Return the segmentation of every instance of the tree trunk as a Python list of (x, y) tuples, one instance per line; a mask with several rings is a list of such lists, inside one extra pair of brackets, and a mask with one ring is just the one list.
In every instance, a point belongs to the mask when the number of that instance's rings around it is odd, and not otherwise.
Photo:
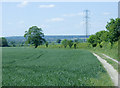
[(37, 46), (39, 45), (35, 45), (35, 48), (39, 47)]
[(111, 42), (111, 50), (113, 46), (113, 42)]

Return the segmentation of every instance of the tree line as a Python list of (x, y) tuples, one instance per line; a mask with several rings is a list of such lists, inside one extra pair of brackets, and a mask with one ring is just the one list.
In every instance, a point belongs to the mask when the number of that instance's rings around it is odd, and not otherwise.
[[(34, 26), (30, 27), (28, 31), (26, 31), (24, 36), (29, 44), (31, 44), (35, 46), (36, 49), (39, 45), (45, 44), (46, 46), (47, 47), (48, 47), (48, 43), (44, 38), (44, 33), (43, 33), (41, 28), (38, 28), (37, 26)], [(75, 43), (71, 40), (69, 40), (65, 39), (61, 41), (59, 38), (56, 42), (58, 43), (62, 43), (62, 44), (66, 49), (67, 45), (71, 48), (74, 44), (74, 48), (76, 48), (76, 43)]]
[(8, 43), (6, 39), (7, 38), (1, 37), (0, 40), (0, 47), (8, 47)]
[[(106, 29), (108, 30), (104, 31), (106, 30), (100, 31), (98, 32), (93, 35), (90, 36), (87, 40), (87, 42), (91, 44), (94, 48), (95, 47), (98, 45), (102, 48), (102, 43), (105, 42), (109, 42), (111, 43), (111, 47), (113, 46), (114, 42), (118, 41), (120, 38), (120, 18), (115, 18), (117, 19), (110, 19), (110, 22), (107, 22)], [(28, 44), (35, 46), (36, 49), (39, 45), (41, 45), (45, 44), (46, 46), (47, 47), (48, 47), (48, 43), (44, 38), (44, 33), (43, 33), (41, 28), (36, 27), (38, 26), (33, 26), (31, 27), (30, 27), (28, 31), (25, 31), (24, 37), (25, 37), (27, 41), (25, 42)], [(66, 39), (62, 40), (58, 39), (56, 42), (60, 44), (61, 43), (64, 47), (65, 49), (68, 45), (71, 49), (72, 46), (74, 46), (75, 50), (78, 42), (77, 40), (72, 41), (74, 40), (68, 40)], [(4, 47), (8, 46), (8, 44), (7, 40), (3, 37), (1, 38), (0, 39), (0, 46)], [(11, 42), (12, 45), (15, 46), (15, 42)]]
[(99, 47), (102, 48), (102, 43), (105, 42), (110, 42), (111, 46), (112, 47), (114, 43), (120, 39), (120, 18), (115, 18), (117, 19), (110, 19), (110, 22), (107, 22), (106, 29), (108, 30), (104, 31), (106, 30), (100, 31), (98, 32), (93, 35), (90, 36), (87, 40), (88, 44), (89, 43), (94, 47), (98, 46), (97, 45), (101, 46)]

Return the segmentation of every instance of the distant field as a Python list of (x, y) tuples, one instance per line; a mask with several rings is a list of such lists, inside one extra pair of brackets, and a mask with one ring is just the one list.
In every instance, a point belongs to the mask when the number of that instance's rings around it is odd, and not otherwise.
[(40, 48), (36, 49), (32, 48), (3, 48), (3, 53), (2, 51), (3, 57), (2, 56), (3, 63), (3, 86), (113, 86), (113, 84), (109, 76), (106, 71), (96, 57), (92, 55), (89, 51), (77, 49), (49, 49), (43, 48), (45, 49)]
[[(111, 49), (111, 46), (109, 42), (106, 42), (104, 43), (102, 48), (101, 49), (99, 45), (96, 47), (91, 47), (93, 46), (88, 43), (78, 43), (77, 45), (77, 49), (83, 49), (88, 50), (92, 52), (101, 53), (103, 53), (119, 61), (120, 59), (120, 40), (119, 43), (117, 42), (116, 41)], [(49, 45), (48, 48), (63, 48), (65, 47), (61, 44), (57, 44), (53, 45)], [(46, 48), (46, 46), (44, 45), (42, 45), (37, 48)], [(72, 49), (74, 49), (74, 46), (72, 46)], [(66, 47), (69, 48), (69, 46)]]

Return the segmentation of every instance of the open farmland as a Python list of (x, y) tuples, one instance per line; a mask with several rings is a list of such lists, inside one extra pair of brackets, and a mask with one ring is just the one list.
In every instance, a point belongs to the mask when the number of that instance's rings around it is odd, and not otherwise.
[(90, 52), (85, 50), (73, 49), (45, 49), (37, 48), (39, 49), (29, 48), (3, 48), (2, 55), (3, 55), (2, 59), (3, 69), (3, 86), (113, 86), (113, 84), (109, 76), (106, 71), (96, 57)]

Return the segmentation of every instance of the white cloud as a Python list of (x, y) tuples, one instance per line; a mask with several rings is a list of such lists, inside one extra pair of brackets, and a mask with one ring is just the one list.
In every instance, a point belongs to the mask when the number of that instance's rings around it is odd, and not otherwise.
[(64, 18), (54, 18), (47, 20), (47, 22), (55, 22), (64, 21)]
[(40, 5), (39, 8), (52, 8), (56, 6), (52, 4), (51, 4), (49, 5)]
[(77, 13), (66, 14), (62, 15), (65, 17), (69, 17), (80, 16), (85, 16), (84, 12), (81, 12)]
[(20, 7), (25, 7), (28, 3), (28, 1), (24, 1), (22, 2), (16, 6)]
[(110, 13), (109, 12), (105, 12), (102, 14), (106, 15), (110, 15)]

